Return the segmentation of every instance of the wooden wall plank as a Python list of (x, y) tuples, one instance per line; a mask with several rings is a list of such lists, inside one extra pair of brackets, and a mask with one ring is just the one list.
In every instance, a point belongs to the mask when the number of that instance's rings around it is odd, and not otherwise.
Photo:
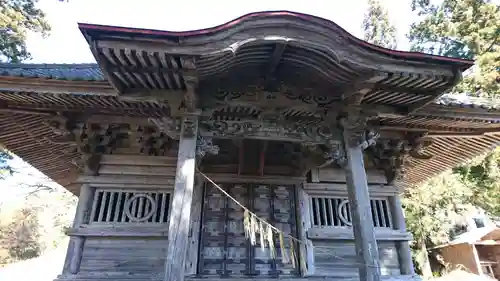
[[(316, 169), (315, 173), (317, 173), (317, 182), (331, 182), (346, 183), (346, 171), (343, 169), (325, 168), (320, 169)], [(376, 170), (370, 170), (365, 171), (366, 173), (367, 182), (370, 184), (387, 184), (387, 180), (385, 176), (382, 171)]]
[(102, 156), (100, 163), (102, 165), (114, 165), (149, 166), (168, 166), (175, 167), (177, 159), (176, 157), (160, 156), (131, 155), (115, 154), (109, 155), (107, 154)]
[[(310, 194), (322, 194), (334, 196), (335, 195), (347, 195), (347, 183), (304, 183), (304, 189)], [(400, 193), (400, 189), (396, 187), (392, 186), (388, 186), (379, 184), (369, 184), (368, 188), (371, 198), (379, 196), (385, 196), (383, 197), (393, 196)]]
[(158, 239), (148, 238), (139, 239), (133, 238), (121, 238), (113, 239), (97, 237), (88, 237), (84, 248), (81, 266), (81, 273), (106, 273), (110, 274), (125, 273), (132, 273), (136, 274), (147, 273), (156, 273), (161, 274), (164, 270), (165, 255), (167, 242), (165, 238), (156, 238)]
[[(350, 240), (324, 241), (326, 240), (313, 240), (313, 244), (315, 248), (315, 275), (318, 276), (344, 278), (359, 278), (358, 268), (361, 264), (356, 257), (356, 251), (354, 241)], [(393, 241), (380, 241), (378, 248), (378, 261), (382, 275), (400, 275), (399, 264), (396, 247)]]
[(175, 177), (175, 167), (161, 166), (149, 166), (143, 165), (145, 166), (133, 165), (119, 165), (115, 164), (111, 165), (105, 164), (100, 167), (99, 171), (99, 175), (105, 176), (106, 175), (117, 175), (150, 176), (168, 176)]
[[(307, 230), (307, 237), (314, 240), (353, 240), (354, 238), (352, 228), (346, 228), (342, 227), (336, 228), (326, 228), (314, 227)], [(384, 240), (391, 241), (408, 241), (412, 240), (412, 236), (410, 233), (403, 231), (384, 228), (375, 228), (375, 236), (378, 241)], [(335, 241), (331, 242), (335, 244)]]

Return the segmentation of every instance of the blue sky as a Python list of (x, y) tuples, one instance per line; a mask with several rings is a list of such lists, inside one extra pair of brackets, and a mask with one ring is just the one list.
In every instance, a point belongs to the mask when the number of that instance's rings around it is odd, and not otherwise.
[[(331, 0), (265, 0), (235, 1), (221, 0), (203, 1), (135, 0), (70, 0), (66, 2), (61, 2), (57, 0), (41, 0), (38, 5), (46, 14), (52, 29), (50, 36), (45, 38), (35, 34), (29, 34), (27, 45), (32, 57), (31, 63), (84, 63), (95, 62), (86, 42), (77, 27), (77, 22), (100, 24), (180, 31), (204, 28), (221, 24), (248, 13), (252, 12), (270, 10), (289, 10), (319, 16), (335, 22), (355, 36), (362, 38), (363, 34), (361, 26), (366, 7), (366, 0), (335, 1)], [(405, 50), (409, 48), (405, 35), (408, 31), (410, 24), (417, 19), (410, 9), (410, 0), (385, 0), (385, 5), (388, 9), (391, 20), (398, 30), (398, 49)], [(23, 172), (0, 183), (9, 188), (0, 188), (0, 203), (17, 198), (23, 191), (18, 184), (22, 182), (36, 182), (41, 176), (37, 171), (27, 166), (21, 159), (17, 159), (12, 163), (18, 167), (23, 167)]]

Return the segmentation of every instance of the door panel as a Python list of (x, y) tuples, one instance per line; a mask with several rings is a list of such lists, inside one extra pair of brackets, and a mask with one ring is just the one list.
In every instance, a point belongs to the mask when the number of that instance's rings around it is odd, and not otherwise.
[[(297, 275), (299, 271), (288, 264), (282, 264), (278, 237), (276, 236), (274, 241), (277, 258), (272, 258), (268, 248), (261, 249), (258, 236), (256, 245), (252, 245), (245, 237), (243, 225), (243, 211), (241, 207), (221, 193), (218, 189), (209, 183), (205, 187), (204, 199), (201, 250), (200, 254), (199, 271), (200, 275), (206, 275), (226, 277), (251, 276), (257, 276), (272, 277)], [(293, 187), (256, 184), (228, 184), (221, 187), (232, 196), (259, 216), (285, 232), (296, 236), (295, 198)], [(287, 238), (285, 247), (289, 248)]]

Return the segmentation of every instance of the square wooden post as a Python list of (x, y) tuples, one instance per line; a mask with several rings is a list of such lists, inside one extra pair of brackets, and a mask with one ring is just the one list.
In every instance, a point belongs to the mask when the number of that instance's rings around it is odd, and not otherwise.
[[(397, 241), (396, 244), (397, 248), (401, 274), (406, 275), (414, 275), (415, 273), (414, 268), (409, 241)], [(400, 200), (399, 195), (395, 195), (391, 197), (390, 196), (389, 200), (391, 207), (392, 215), (395, 229), (403, 231), (406, 231), (406, 225), (402, 205)]]
[(347, 157), (346, 172), (347, 187), (354, 234), (357, 260), (359, 268), (360, 281), (379, 281), (381, 275), (379, 263), (379, 256), (377, 242), (375, 238), (374, 227), (371, 210), (366, 173), (364, 165), (363, 150), (361, 146), (357, 144), (353, 144), (349, 135), (349, 132), (345, 131), (344, 134), (345, 152)]
[(165, 264), (165, 272), (164, 281), (183, 281), (185, 273), (185, 264), (187, 251), (189, 247), (189, 233), (193, 195), (195, 174), (195, 163), (198, 128), (198, 119), (196, 115), (188, 115), (183, 118), (180, 137), (174, 190), (170, 212), (168, 236), (168, 243)]
[[(80, 269), (80, 265), (82, 257), (85, 237), (79, 236), (70, 237), (67, 253), (66, 259), (63, 271), (63, 274), (68, 272), (71, 274), (77, 274)], [(87, 184), (83, 184), (80, 191), (74, 222), (73, 220), (73, 228), (77, 228), (81, 227), (81, 225), (89, 222), (89, 215), (94, 194), (93, 188)]]

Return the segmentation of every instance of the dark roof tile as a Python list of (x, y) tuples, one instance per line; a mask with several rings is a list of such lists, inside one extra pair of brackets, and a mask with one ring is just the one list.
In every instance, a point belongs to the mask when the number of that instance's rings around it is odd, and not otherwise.
[(0, 76), (22, 77), (56, 79), (59, 80), (88, 81), (104, 81), (105, 79), (98, 65), (96, 64), (0, 64)]

